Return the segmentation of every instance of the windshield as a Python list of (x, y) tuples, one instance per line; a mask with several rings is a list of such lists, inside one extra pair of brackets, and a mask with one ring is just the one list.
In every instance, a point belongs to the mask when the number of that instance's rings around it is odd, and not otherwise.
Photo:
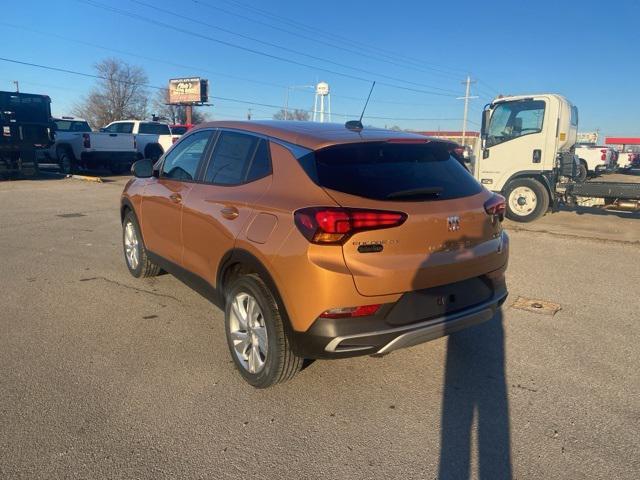
[(496, 106), (491, 117), (487, 138), (487, 146), (490, 147), (523, 136), (541, 132), (543, 123), (545, 108), (545, 102), (541, 100), (521, 100), (501, 103)]
[[(319, 185), (330, 189), (362, 197), (380, 200), (440, 200), (458, 198), (478, 194), (482, 189), (481, 185), (474, 179), (460, 162), (450, 155), (449, 148), (452, 145), (438, 142), (415, 144), (397, 144), (382, 142), (346, 144), (326, 148), (311, 154), (316, 158), (312, 168), (307, 170)], [(304, 158), (300, 160), (309, 166), (309, 160)]]

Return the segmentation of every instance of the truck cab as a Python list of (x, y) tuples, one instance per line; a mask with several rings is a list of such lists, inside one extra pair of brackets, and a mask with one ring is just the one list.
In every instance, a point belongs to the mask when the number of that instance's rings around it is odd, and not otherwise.
[(577, 139), (578, 109), (560, 94), (539, 94), (497, 98), (485, 107), (482, 120), (482, 137), (474, 168), (474, 175), (486, 188), (504, 195), (507, 201), (507, 215), (510, 219), (522, 222), (529, 222), (545, 214), (555, 196), (556, 184), (562, 175), (571, 178), (576, 174), (577, 165), (573, 149)]

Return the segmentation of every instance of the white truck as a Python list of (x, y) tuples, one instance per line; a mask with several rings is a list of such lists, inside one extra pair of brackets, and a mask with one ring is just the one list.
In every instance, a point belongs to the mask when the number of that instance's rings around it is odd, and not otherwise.
[(614, 166), (614, 151), (608, 147), (589, 144), (577, 144), (575, 148), (575, 153), (578, 158), (580, 163), (579, 167), (578, 180), (583, 182), (590, 175), (594, 176), (608, 170), (612, 170)]
[(133, 136), (138, 154), (138, 158), (146, 158), (155, 162), (166, 151), (171, 147), (178, 137), (173, 135), (168, 124), (152, 121), (127, 120), (113, 122), (101, 129), (101, 132), (113, 134), (129, 134)]
[(94, 169), (104, 167), (108, 168), (113, 174), (119, 174), (129, 169), (138, 156), (133, 136), (108, 133), (101, 133), (93, 132), (85, 119), (70, 116), (65, 116), (53, 119), (56, 127), (55, 132), (55, 143), (45, 152), (45, 156), (57, 163), (63, 173), (72, 174), (78, 167)]
[(640, 210), (640, 183), (600, 181), (577, 182), (579, 164), (575, 152), (578, 121), (578, 110), (564, 97), (554, 94), (535, 94), (497, 98), (485, 107), (482, 118), (481, 139), (474, 153), (475, 160), (473, 168), (474, 175), (485, 187), (506, 196), (506, 214), (508, 218), (521, 222), (530, 222), (542, 216), (551, 208), (556, 212), (561, 202), (571, 205), (579, 203), (631, 210)]

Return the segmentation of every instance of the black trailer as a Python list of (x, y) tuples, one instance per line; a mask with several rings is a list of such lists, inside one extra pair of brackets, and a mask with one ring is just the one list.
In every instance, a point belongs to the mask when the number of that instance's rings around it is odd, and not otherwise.
[(51, 118), (50, 97), (45, 95), (0, 91), (0, 177), (29, 176), (36, 176), (38, 172), (38, 152), (50, 146), (54, 141), (54, 134), (55, 126)]

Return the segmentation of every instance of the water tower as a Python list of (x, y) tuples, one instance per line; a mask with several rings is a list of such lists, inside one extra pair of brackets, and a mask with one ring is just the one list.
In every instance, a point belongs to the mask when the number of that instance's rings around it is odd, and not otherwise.
[[(313, 121), (317, 121), (319, 116), (319, 122), (323, 123), (325, 120), (325, 113), (327, 114), (327, 118), (330, 123), (331, 119), (331, 105), (329, 84), (325, 82), (319, 82), (316, 86), (315, 93), (315, 97), (313, 115)], [(325, 107), (325, 102), (326, 104), (326, 110)]]

